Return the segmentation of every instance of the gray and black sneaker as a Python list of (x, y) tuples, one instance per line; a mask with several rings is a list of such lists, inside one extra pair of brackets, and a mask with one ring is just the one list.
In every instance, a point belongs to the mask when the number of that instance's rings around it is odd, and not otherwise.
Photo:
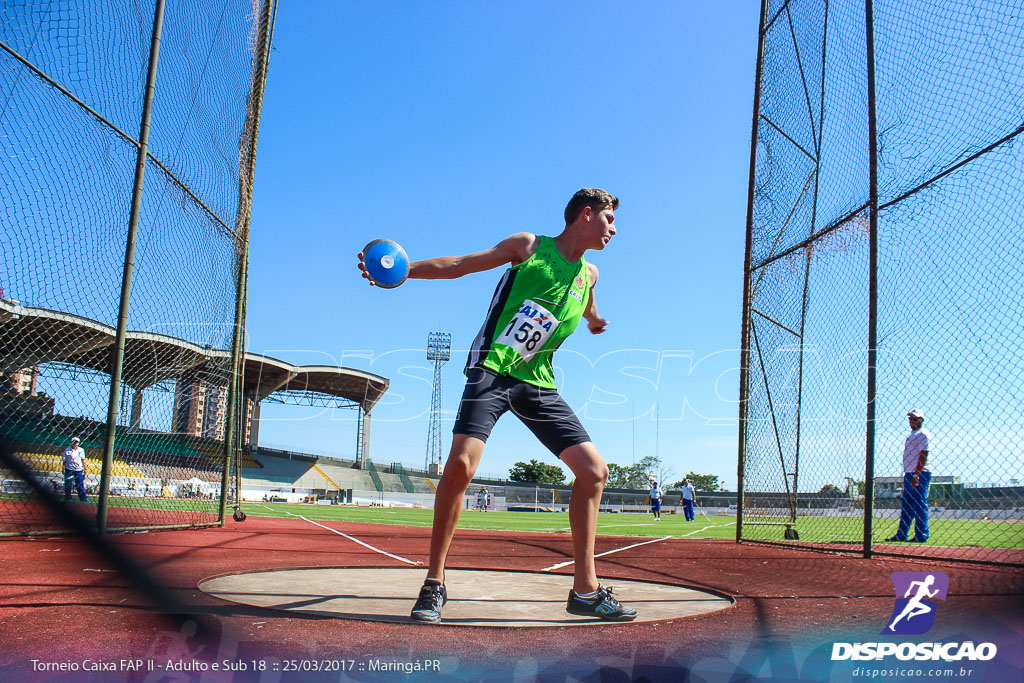
[(566, 610), (569, 614), (596, 617), (608, 621), (631, 621), (637, 617), (637, 612), (634, 608), (625, 607), (612, 596), (613, 588), (599, 585), (596, 597), (581, 597), (574, 590), (570, 590)]
[(411, 613), (412, 620), (425, 623), (439, 623), (441, 619), (441, 610), (448, 600), (445, 586), (440, 584), (433, 584), (425, 583), (421, 588), (418, 598)]

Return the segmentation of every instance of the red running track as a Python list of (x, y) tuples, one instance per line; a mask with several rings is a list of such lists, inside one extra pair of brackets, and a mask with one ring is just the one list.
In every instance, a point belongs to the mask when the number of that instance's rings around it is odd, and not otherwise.
[[(717, 613), (668, 622), (595, 628), (481, 629), (349, 621), (283, 613), (218, 601), (195, 588), (203, 578), (235, 572), (279, 568), (331, 566), (406, 566), (303, 520), (249, 517), (244, 523), (229, 522), (226, 528), (155, 532), (114, 537), (123, 549), (173, 591), (185, 609), (208, 616), (213, 629), (205, 639), (192, 635), (192, 625), (148, 611), (145, 598), (80, 540), (63, 536), (0, 540), (0, 680), (67, 680), (50, 673), (34, 671), (31, 661), (142, 658), (214, 661), (261, 660), (280, 667), (279, 660), (338, 658), (356, 661), (409, 661), (439, 657), (449, 680), (475, 680), (483, 675), (499, 680), (513, 676), (564, 679), (565, 673), (615, 669), (627, 678), (678, 679), (681, 671), (757, 669), (765, 662), (811, 661), (799, 652), (831, 647), (831, 641), (877, 639), (894, 605), (891, 571), (942, 571), (950, 576), (950, 591), (929, 638), (951, 638), (978, 630), (1006, 634), (1011, 661), (1024, 631), (1024, 576), (1019, 569), (887, 558), (866, 559), (714, 540), (670, 539), (598, 558), (598, 574), (612, 586), (616, 577), (690, 586), (728, 594), (737, 601), (733, 608)], [(535, 571), (571, 558), (570, 535), (459, 530), (449, 556), (449, 568)], [(430, 538), (428, 528), (348, 523), (327, 524), (385, 551), (425, 562)], [(94, 680), (171, 680), (161, 674), (101, 673)], [(597, 553), (636, 543), (638, 538), (598, 536)], [(339, 673), (327, 675), (284, 675), (282, 680), (339, 680)], [(251, 680), (243, 674), (205, 673), (206, 680)]]

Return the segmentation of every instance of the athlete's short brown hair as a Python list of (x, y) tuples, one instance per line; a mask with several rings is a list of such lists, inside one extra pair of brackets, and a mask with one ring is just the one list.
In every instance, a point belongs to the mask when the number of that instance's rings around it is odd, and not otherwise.
[(601, 188), (583, 188), (575, 193), (565, 208), (564, 215), (566, 225), (572, 224), (587, 205), (596, 212), (607, 209), (616, 210), (620, 200)]

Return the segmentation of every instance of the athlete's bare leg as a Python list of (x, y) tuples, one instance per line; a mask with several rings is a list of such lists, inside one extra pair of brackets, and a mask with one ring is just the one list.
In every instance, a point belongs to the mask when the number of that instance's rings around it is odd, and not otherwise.
[(449, 548), (461, 514), (465, 492), (471, 482), (483, 454), (485, 442), (475, 437), (458, 434), (454, 436), (449, 456), (436, 492), (435, 498), (430, 548), (430, 556), (427, 578), (435, 579), (444, 584), (444, 568)]
[(588, 593), (597, 589), (599, 585), (595, 568), (594, 551), (597, 518), (602, 494), (609, 475), (609, 470), (592, 441), (566, 448), (559, 456), (563, 463), (571, 469), (575, 477), (570, 499), (569, 514), (574, 556), (574, 590), (578, 593)]

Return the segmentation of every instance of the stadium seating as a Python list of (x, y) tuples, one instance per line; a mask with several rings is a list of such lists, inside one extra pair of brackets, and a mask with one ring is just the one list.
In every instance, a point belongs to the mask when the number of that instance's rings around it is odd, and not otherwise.
[(330, 487), (325, 477), (315, 470), (312, 463), (304, 460), (293, 460), (275, 457), (262, 457), (257, 453), (255, 457), (249, 456), (262, 467), (257, 468), (249, 467), (242, 467), (242, 474), (244, 485), (256, 487), (278, 487), (321, 489), (326, 489)]
[[(326, 459), (317, 460), (317, 465), (330, 479), (336, 483), (339, 489), (351, 489), (361, 491), (375, 491), (376, 487), (370, 476), (369, 472), (340, 465)], [(401, 488), (395, 489), (404, 491), (404, 487), (396, 475), (397, 485)], [(395, 476), (380, 474), (382, 483), (386, 476)]]

